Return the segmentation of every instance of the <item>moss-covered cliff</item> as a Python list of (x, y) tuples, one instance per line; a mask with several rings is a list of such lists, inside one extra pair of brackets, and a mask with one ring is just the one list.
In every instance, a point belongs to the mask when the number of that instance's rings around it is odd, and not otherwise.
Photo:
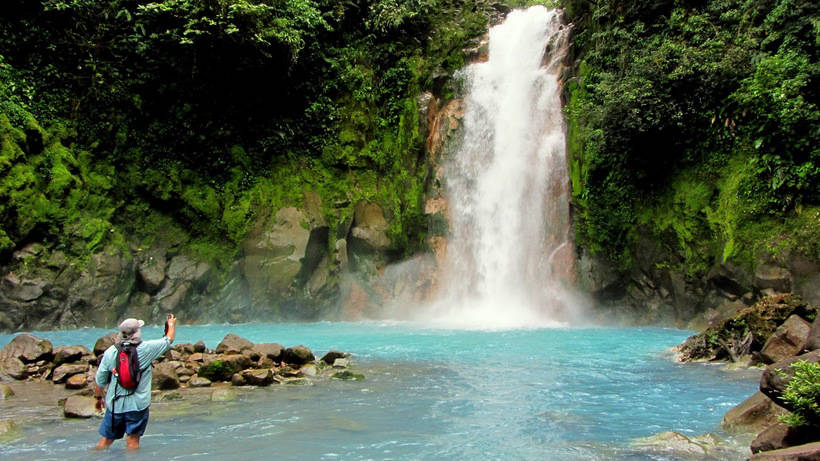
[(800, 291), (817, 304), (820, 245), (820, 112), (817, 89), (820, 79), (818, 56), (818, 4), (801, 0), (600, 1), (593, 2), (563, 1), (574, 27), (574, 56), (566, 87), (566, 107), (577, 236), (584, 253), (587, 285), (604, 297), (651, 307), (656, 317), (681, 320), (724, 301), (754, 296), (767, 285), (754, 280), (780, 268), (791, 285), (780, 289)]

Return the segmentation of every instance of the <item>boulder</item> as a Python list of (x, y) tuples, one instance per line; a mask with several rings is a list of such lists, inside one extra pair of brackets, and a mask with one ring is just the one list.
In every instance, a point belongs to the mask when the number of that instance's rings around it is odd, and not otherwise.
[(15, 395), (12, 389), (9, 385), (2, 383), (0, 383), (0, 400), (6, 400)]
[(256, 351), (252, 349), (246, 349), (242, 351), (242, 355), (244, 355), (249, 358), (252, 362), (256, 362), (260, 359), (261, 355)]
[(41, 360), (49, 360), (52, 358), (53, 348), (52, 343), (47, 340), (28, 334), (20, 334), (13, 338), (0, 352), (0, 360), (11, 358), (16, 358), (25, 363), (32, 363)]
[(216, 349), (217, 354), (236, 354), (240, 353), (244, 350), (253, 348), (254, 344), (250, 341), (246, 339), (229, 332), (219, 344)]
[(344, 369), (342, 368), (347, 368), (349, 365), (349, 360), (346, 358), (337, 358), (333, 363), (333, 368)]
[(66, 379), (70, 377), (81, 373), (85, 373), (88, 369), (88, 364), (63, 364), (54, 369), (52, 376), (52, 381), (55, 383), (63, 383)]
[(721, 425), (726, 430), (732, 432), (758, 432), (767, 426), (776, 423), (779, 415), (786, 414), (785, 410), (774, 403), (774, 402), (761, 392), (757, 392), (750, 397), (727, 412), (724, 416)]
[(54, 349), (54, 362), (56, 366), (64, 363), (71, 363), (79, 361), (85, 356), (91, 355), (91, 351), (87, 347), (79, 345), (73, 346), (59, 346)]
[(820, 460), (820, 442), (814, 442), (812, 443), (786, 448), (776, 450), (760, 452), (753, 455), (748, 461), (816, 461)]
[(808, 426), (798, 427), (791, 427), (782, 423), (777, 423), (768, 427), (759, 434), (753, 441), (750, 446), (752, 453), (758, 453), (764, 451), (778, 450), (784, 448), (805, 444), (817, 440), (816, 429)]
[(95, 343), (93, 350), (93, 352), (98, 358), (102, 356), (106, 350), (114, 344), (118, 333), (114, 332), (99, 338)]
[(243, 386), (247, 384), (247, 383), (243, 375), (239, 373), (236, 373), (232, 375), (231, 380), (231, 384), (234, 386)]
[(773, 363), (793, 356), (803, 350), (811, 328), (809, 323), (797, 315), (791, 315), (785, 322), (776, 329), (774, 333), (765, 343), (760, 353), (761, 358), (767, 363)]
[(283, 352), (282, 360), (286, 363), (294, 365), (302, 365), (315, 360), (315, 356), (310, 349), (303, 345), (298, 345), (300, 346), (289, 347)]
[(197, 353), (203, 353), (207, 350), (205, 343), (201, 340), (194, 344), (194, 352)]
[(221, 362), (229, 367), (233, 372), (237, 372), (250, 367), (252, 363), (250, 359), (246, 356), (241, 354), (228, 354), (220, 357)]
[(92, 397), (77, 395), (72, 395), (67, 398), (64, 405), (64, 416), (68, 418), (89, 418), (98, 413), (95, 407), (96, 400)]
[(249, 369), (241, 372), (241, 375), (244, 380), (246, 384), (257, 386), (266, 386), (270, 385), (273, 381), (273, 374), (270, 369), (263, 369), (259, 370)]
[(188, 382), (189, 387), (210, 387), (212, 383), (209, 379), (193, 375)]
[(319, 360), (329, 365), (333, 365), (336, 359), (345, 358), (351, 355), (335, 350), (330, 350)]
[(817, 315), (811, 327), (806, 343), (805, 348), (807, 351), (811, 351), (820, 349), (820, 315)]
[(261, 344), (257, 344), (253, 346), (253, 350), (258, 353), (262, 358), (266, 357), (270, 359), (275, 362), (280, 362), (283, 354), (284, 348), (282, 345), (275, 343), (265, 343)]
[(755, 286), (760, 290), (772, 289), (776, 292), (783, 293), (787, 293), (791, 291), (792, 285), (792, 276), (788, 270), (784, 268), (768, 264), (764, 264), (757, 267), (755, 271)]
[(779, 405), (789, 409), (779, 398), (785, 390), (789, 382), (794, 376), (794, 371), (791, 366), (792, 363), (804, 360), (813, 363), (820, 363), (820, 350), (816, 350), (808, 353), (782, 360), (766, 367), (761, 375), (760, 382), (760, 391)]
[(169, 363), (160, 363), (155, 366), (153, 370), (152, 385), (153, 389), (166, 390), (176, 389), (180, 387), (179, 378), (173, 365)]
[(65, 385), (66, 389), (82, 389), (86, 387), (88, 383), (88, 376), (84, 373), (80, 373), (82, 374), (77, 374), (72, 376), (67, 379)]
[(28, 373), (26, 365), (22, 361), (15, 357), (11, 357), (0, 361), (0, 372), (14, 379), (21, 380), (26, 378)]

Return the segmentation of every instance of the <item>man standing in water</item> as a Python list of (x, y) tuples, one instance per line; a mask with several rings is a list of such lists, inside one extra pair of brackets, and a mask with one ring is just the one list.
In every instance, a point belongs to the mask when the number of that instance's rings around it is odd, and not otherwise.
[[(106, 410), (99, 431), (101, 438), (95, 449), (107, 449), (115, 439), (125, 438), (128, 450), (138, 450), (140, 437), (144, 434), (148, 422), (151, 397), (152, 371), (152, 362), (167, 351), (174, 340), (176, 319), (173, 314), (169, 314), (166, 326), (166, 333), (163, 338), (144, 342), (141, 339), (141, 328), (145, 323), (141, 320), (130, 318), (123, 321), (119, 326), (119, 331), (114, 344), (105, 351), (96, 374), (95, 396), (97, 400), (96, 405), (98, 411)], [(117, 363), (120, 349), (128, 345), (135, 346), (141, 374), (135, 389), (125, 390), (118, 381), (117, 372)], [(138, 370), (133, 370), (135, 377)]]

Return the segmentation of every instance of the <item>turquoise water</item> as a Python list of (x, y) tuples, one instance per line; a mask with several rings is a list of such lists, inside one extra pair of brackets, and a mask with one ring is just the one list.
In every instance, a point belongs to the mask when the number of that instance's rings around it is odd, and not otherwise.
[[(427, 459), (561, 460), (566, 459), (678, 459), (668, 454), (643, 452), (631, 447), (632, 440), (667, 430), (692, 436), (717, 431), (724, 412), (757, 391), (757, 372), (731, 372), (714, 365), (676, 363), (668, 349), (682, 342), (692, 332), (657, 328), (540, 329), (503, 331), (430, 330), (407, 324), (359, 323), (313, 323), (180, 326), (177, 342), (205, 341), (212, 348), (231, 331), (255, 342), (277, 342), (286, 346), (306, 344), (318, 355), (332, 348), (354, 353), (353, 362), (368, 378), (362, 382), (322, 382), (310, 387), (278, 386), (242, 393), (237, 400), (226, 403), (159, 402), (152, 405), (152, 418), (140, 452), (128, 459)], [(67, 421), (57, 415), (27, 424), (21, 415), (7, 414), (0, 418), (17, 418), (23, 428), (23, 438), (0, 446), (2, 459), (113, 459), (123, 454), (121, 441), (107, 454), (87, 450), (96, 440), (97, 420)], [(58, 345), (83, 344), (89, 347), (108, 330), (86, 329), (70, 331), (34, 332)], [(143, 338), (160, 337), (161, 328), (145, 327)], [(0, 335), (0, 345), (6, 344), (14, 335)], [(740, 447), (736, 459), (745, 458), (744, 448)]]

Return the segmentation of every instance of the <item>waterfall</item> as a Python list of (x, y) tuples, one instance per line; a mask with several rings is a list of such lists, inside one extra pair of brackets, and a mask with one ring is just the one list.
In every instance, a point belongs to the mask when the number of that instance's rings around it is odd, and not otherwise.
[(430, 322), (447, 326), (474, 328), (505, 328), (560, 325), (568, 319), (567, 294), (564, 287), (573, 272), (574, 251), (569, 235), (568, 176), (559, 82), (560, 63), (565, 55), (568, 35), (558, 11), (535, 6), (525, 10), (512, 11), (503, 22), (489, 30), (489, 60), (471, 65), (464, 70), (466, 86), (463, 141), (445, 166), (446, 191), (449, 204), (450, 226), (441, 289), (437, 301), (422, 314)]

